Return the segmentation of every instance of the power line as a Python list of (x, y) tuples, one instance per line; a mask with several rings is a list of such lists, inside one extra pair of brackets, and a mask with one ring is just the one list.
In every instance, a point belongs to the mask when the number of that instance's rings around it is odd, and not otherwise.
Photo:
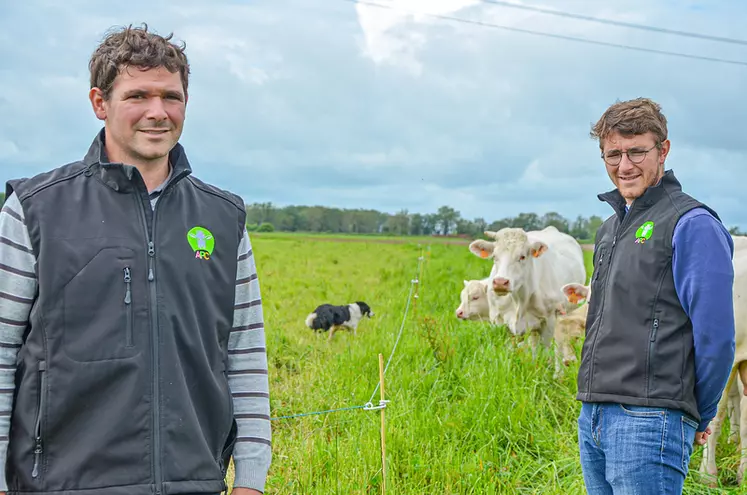
[(411, 10), (366, 0), (343, 0), (353, 3), (363, 5), (404, 12), (414, 15), (422, 15), (438, 19), (452, 21), (515, 32), (571, 41), (586, 43), (601, 46), (612, 47), (631, 50), (664, 55), (743, 66), (747, 66), (747, 62), (704, 56), (626, 45), (583, 38), (565, 35), (556, 34), (497, 24), (444, 15)]
[(643, 30), (667, 34), (735, 44), (747, 46), (747, 40), (715, 36), (697, 33), (676, 30), (632, 23), (572, 13), (556, 10), (522, 4), (518, 4), (500, 0), (478, 0), (480, 3), (489, 4), (546, 14), (616, 26)]

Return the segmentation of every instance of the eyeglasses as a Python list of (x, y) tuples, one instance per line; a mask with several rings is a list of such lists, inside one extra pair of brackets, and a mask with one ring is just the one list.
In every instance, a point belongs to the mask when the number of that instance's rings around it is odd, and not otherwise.
[[(632, 148), (624, 152), (632, 163), (638, 164), (644, 160), (648, 152), (659, 146), (657, 143), (648, 149)], [(619, 150), (612, 150), (606, 154), (602, 153), (601, 156), (608, 165), (617, 166), (621, 161), (623, 153)]]

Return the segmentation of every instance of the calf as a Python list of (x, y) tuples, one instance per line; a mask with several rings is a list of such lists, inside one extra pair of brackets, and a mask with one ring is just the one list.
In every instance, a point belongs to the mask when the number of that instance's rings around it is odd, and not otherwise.
[(510, 312), (513, 307), (511, 298), (506, 295), (499, 295), (489, 289), (490, 279), (486, 278), (481, 280), (465, 280), (463, 288), (460, 295), (461, 303), (456, 312), (457, 318), (467, 320), (486, 320), (495, 325), (500, 326), (504, 324), (505, 318)]
[[(577, 360), (575, 350), (573, 346), (574, 341), (585, 336), (586, 321), (588, 312), (588, 302), (591, 296), (591, 287), (573, 283), (564, 285), (561, 290), (567, 300), (567, 304), (561, 305), (558, 309), (559, 315), (556, 322), (554, 337), (556, 344), (555, 378), (562, 376), (564, 367)], [(579, 301), (586, 302), (579, 306)]]
[(489, 320), (488, 287), (489, 279), (464, 281), (464, 287), (460, 294), (460, 304), (456, 311), (456, 317), (465, 320)]

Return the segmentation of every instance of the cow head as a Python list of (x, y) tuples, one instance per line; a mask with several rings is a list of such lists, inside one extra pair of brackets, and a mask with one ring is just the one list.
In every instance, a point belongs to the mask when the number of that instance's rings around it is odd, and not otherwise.
[(490, 276), (492, 288), (497, 294), (505, 294), (521, 289), (532, 274), (534, 260), (544, 254), (549, 247), (541, 241), (533, 241), (529, 239), (525, 231), (519, 228), (504, 228), (497, 232), (485, 231), (486, 235), (493, 237), (494, 241), (480, 240), (473, 241), (469, 247), (470, 251), (477, 256), (494, 261)]
[(489, 305), (487, 297), (487, 290), (488, 286), (486, 282), (481, 280), (474, 280), (466, 281), (465, 279), (463, 288), (460, 295), (461, 303), (456, 312), (457, 318), (467, 320), (477, 320), (489, 317)]

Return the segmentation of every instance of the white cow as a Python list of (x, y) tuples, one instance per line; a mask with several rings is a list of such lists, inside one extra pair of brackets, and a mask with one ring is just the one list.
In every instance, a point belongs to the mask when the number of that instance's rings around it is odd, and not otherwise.
[(574, 238), (551, 226), (539, 231), (525, 231), (519, 228), (504, 228), (497, 232), (485, 231), (494, 241), (482, 240), (473, 241), (469, 246), (470, 252), (484, 259), (492, 259), (493, 266), (489, 277), (493, 292), (498, 295), (509, 296), (514, 307), (504, 315), (505, 323), (513, 334), (518, 336), (528, 333), (534, 359), (540, 338), (546, 347), (550, 347), (554, 332), (558, 308), (565, 304), (565, 298), (559, 288), (568, 283), (585, 283), (586, 275), (582, 249)]
[[(715, 456), (717, 443), (724, 417), (729, 412), (733, 423), (738, 424), (741, 449), (747, 449), (747, 237), (734, 236), (735, 253), (733, 259), (735, 276), (733, 290), (736, 350), (733, 368), (718, 407), (717, 415), (710, 424), (712, 432), (708, 439), (703, 455), (700, 471), (715, 477), (717, 473), (717, 469)], [(744, 480), (744, 474), (747, 467), (747, 450), (743, 450), (737, 474), (738, 483), (742, 484)], [(739, 401), (735, 401), (733, 388), (738, 385)]]

